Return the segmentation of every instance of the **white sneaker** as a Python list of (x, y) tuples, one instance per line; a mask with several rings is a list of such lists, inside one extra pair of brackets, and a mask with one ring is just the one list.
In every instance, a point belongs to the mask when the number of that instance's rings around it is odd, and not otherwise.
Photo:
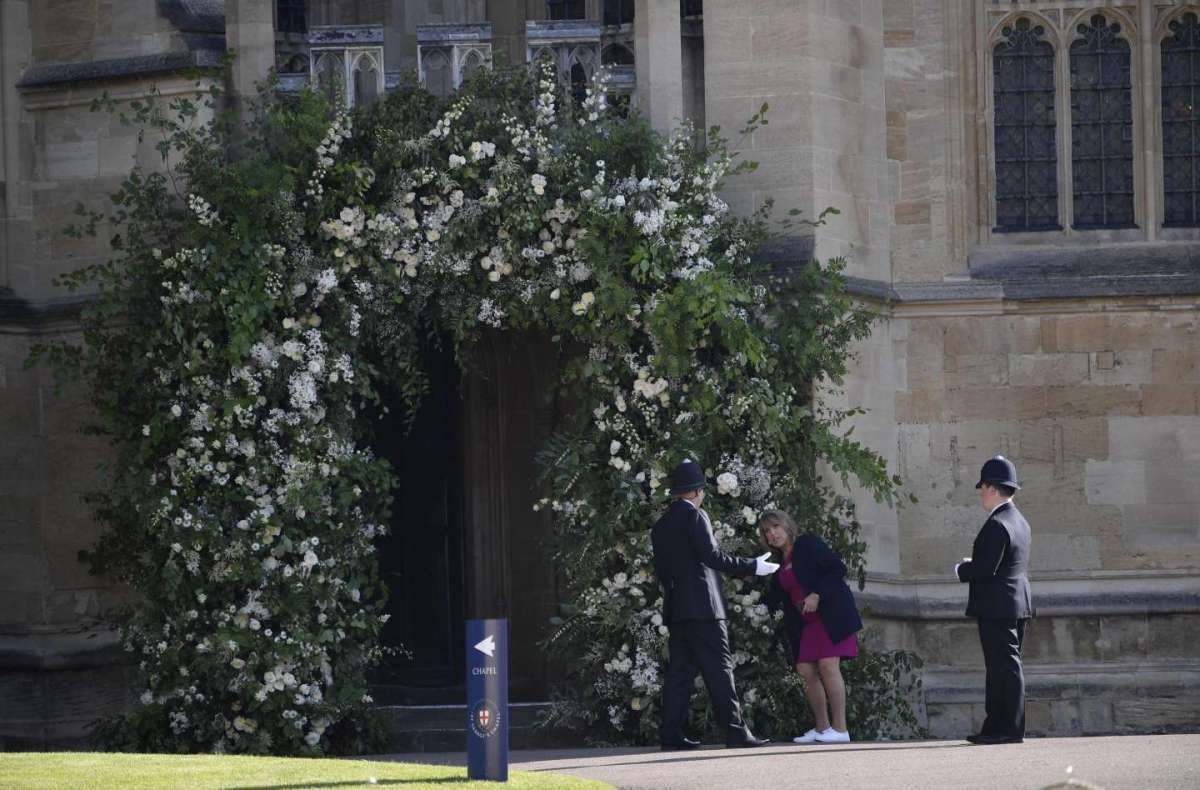
[(831, 727), (821, 732), (815, 734), (814, 741), (818, 743), (847, 743), (851, 741), (848, 731), (842, 733)]
[(793, 743), (800, 744), (808, 744), (816, 742), (820, 734), (814, 729), (807, 730), (807, 732), (800, 736), (793, 738)]

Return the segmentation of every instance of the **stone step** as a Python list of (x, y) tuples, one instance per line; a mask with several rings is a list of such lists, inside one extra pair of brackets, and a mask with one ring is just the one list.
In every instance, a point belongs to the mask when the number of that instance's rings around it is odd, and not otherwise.
[[(1200, 661), (1164, 661), (1117, 665), (1107, 664), (1026, 665), (1026, 727), (1030, 735), (1093, 735), (1200, 730)], [(929, 731), (936, 737), (961, 737), (962, 733), (977, 732), (984, 717), (984, 672), (972, 670), (927, 669), (923, 674), (924, 704)]]
[[(464, 751), (466, 746), (467, 706), (463, 705), (380, 705), (376, 707), (386, 715), (390, 730), (390, 751), (399, 753), (419, 752)], [(551, 706), (547, 701), (509, 704), (509, 743), (511, 749), (549, 748), (576, 745), (576, 738), (552, 729), (536, 726), (538, 722)]]

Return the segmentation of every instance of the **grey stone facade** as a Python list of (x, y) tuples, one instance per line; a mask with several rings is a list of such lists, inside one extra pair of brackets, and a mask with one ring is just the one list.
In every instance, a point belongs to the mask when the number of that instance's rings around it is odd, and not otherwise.
[[(685, 118), (734, 133), (766, 101), (771, 124), (734, 143), (761, 167), (728, 185), (726, 199), (739, 211), (752, 211), (769, 197), (812, 218), (831, 205), (841, 213), (764, 251), (781, 270), (817, 257), (845, 256), (854, 293), (884, 314), (841, 392), (822, 392), (832, 403), (866, 407), (854, 434), (885, 456), (919, 501), (895, 512), (861, 496), (860, 509), (870, 547), (869, 585), (861, 597), (879, 645), (912, 649), (926, 660), (921, 719), (936, 736), (960, 736), (977, 728), (982, 717), (982, 667), (974, 624), (961, 617), (966, 595), (949, 570), (968, 549), (981, 518), (972, 486), (982, 459), (1002, 451), (1015, 461), (1027, 485), (1017, 500), (1034, 528), (1033, 587), (1039, 613), (1027, 638), (1030, 731), (1041, 733), (1139, 732), (1200, 726), (1200, 646), (1189, 636), (1200, 622), (1200, 490), (1190, 478), (1200, 454), (1200, 228), (1164, 228), (1156, 51), (1171, 21), (1200, 4), (1146, 0), (1106, 3), (1065, 0), (734, 0), (704, 3), (703, 16), (682, 16), (678, 0), (638, 0), (633, 26), (604, 26), (601, 0), (587, 0), (585, 31), (600, 58), (623, 47), (622, 86), (659, 129)], [(227, 46), (237, 53), (234, 96), (247, 94), (275, 60), (303, 53), (309, 38), (272, 29), (273, 4), (264, 0), (0, 0), (0, 677), (0, 746), (71, 745), (94, 714), (122, 705), (127, 670), (100, 616), (123, 595), (108, 581), (89, 576), (75, 558), (97, 531), (80, 497), (92, 484), (104, 444), (77, 432), (87, 413), (79, 392), (56, 397), (48, 372), (22, 370), (31, 344), (72, 330), (78, 299), (53, 287), (53, 277), (106, 254), (100, 242), (72, 240), (61, 233), (78, 202), (99, 210), (132, 163), (155, 166), (153, 146), (88, 106), (104, 90), (121, 101), (143, 96), (152, 83), (169, 96), (195, 90), (182, 69), (213, 64)], [(991, 54), (1002, 26), (1024, 15), (1051, 29), (1056, 47), (1069, 46), (1074, 23), (1100, 10), (1121, 23), (1134, 55), (1136, 229), (996, 234)], [(552, 25), (538, 0), (315, 0), (307, 5), (310, 27), (380, 29), (387, 84), (418, 63), (418, 46), (438, 29), (486, 30), (490, 56), (519, 62)], [(1068, 151), (1069, 104), (1059, 103), (1059, 143)], [(530, 589), (540, 611), (553, 609), (545, 589)], [(1060, 57), (1055, 89), (1065, 93), (1069, 72)], [(491, 537), (475, 535), (473, 546), (495, 551)], [(501, 507), (475, 491), (477, 510)], [(546, 569), (519, 567), (514, 573), (531, 579)]]

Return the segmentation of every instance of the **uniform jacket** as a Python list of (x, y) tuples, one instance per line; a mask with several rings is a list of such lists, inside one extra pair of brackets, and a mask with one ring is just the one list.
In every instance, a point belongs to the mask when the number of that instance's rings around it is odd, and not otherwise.
[(1015, 506), (1010, 501), (997, 508), (982, 527), (974, 542), (971, 561), (963, 562), (958, 569), (959, 580), (970, 584), (966, 615), (970, 617), (1011, 619), (1030, 618), (1034, 613), (1028, 579), (1028, 568), (1031, 538), (1030, 526)]
[(754, 558), (738, 558), (721, 551), (716, 541), (707, 515), (687, 501), (675, 500), (652, 528), (652, 541), (655, 571), (663, 591), (665, 622), (669, 624), (689, 620), (726, 620), (726, 605), (717, 571), (735, 575), (748, 575), (755, 572)]

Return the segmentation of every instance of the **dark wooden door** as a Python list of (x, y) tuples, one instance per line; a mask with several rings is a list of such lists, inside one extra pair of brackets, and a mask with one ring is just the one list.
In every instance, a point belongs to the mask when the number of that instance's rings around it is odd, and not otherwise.
[(419, 701), (432, 694), (439, 702), (463, 683), (463, 482), (461, 452), (461, 376), (448, 341), (441, 348), (427, 347), (422, 356), (431, 381), (429, 391), (409, 431), (405, 432), (405, 417), (394, 400), (376, 427), (376, 452), (391, 462), (399, 483), (394, 493), (390, 534), (377, 540), (381, 575), (390, 592), (388, 611), (392, 616), (382, 632), (383, 645), (404, 651), (385, 660), (374, 679), (390, 702)]

